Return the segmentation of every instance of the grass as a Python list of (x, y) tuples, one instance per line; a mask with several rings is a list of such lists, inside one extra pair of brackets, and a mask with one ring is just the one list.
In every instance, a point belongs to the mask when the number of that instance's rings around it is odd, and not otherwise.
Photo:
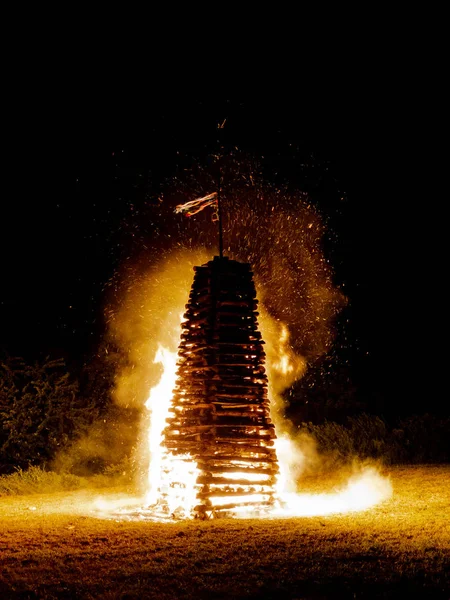
[[(450, 597), (450, 466), (416, 466), (390, 469), (395, 494), (385, 504), (362, 513), (326, 517), (264, 520), (219, 520), (206, 522), (152, 523), (96, 519), (91, 512), (92, 502), (100, 491), (81, 491), (0, 498), (0, 598), (64, 598), (109, 599), (156, 598), (163, 600), (175, 598), (215, 599), (312, 598), (446, 598)], [(117, 498), (117, 492), (107, 494), (110, 499)], [(318, 492), (319, 483), (310, 482)]]
[(27, 470), (17, 469), (13, 474), (0, 476), (0, 497), (11, 495), (26, 495), (38, 493), (42, 494), (63, 491), (70, 491), (89, 488), (93, 489), (109, 487), (119, 484), (124, 485), (130, 481), (128, 477), (116, 475), (110, 476), (101, 474), (88, 477), (83, 477), (68, 473), (59, 473), (52, 471), (46, 471), (37, 466), (30, 466)]

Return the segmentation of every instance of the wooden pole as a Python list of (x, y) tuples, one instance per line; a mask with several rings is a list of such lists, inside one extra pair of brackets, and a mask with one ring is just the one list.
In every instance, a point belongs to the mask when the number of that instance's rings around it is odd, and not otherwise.
[(218, 216), (219, 238), (219, 254), (220, 258), (223, 258), (223, 227), (222, 220), (221, 197), (221, 180), (220, 157), (220, 153), (219, 158), (218, 181), (218, 189), (217, 193), (218, 207)]
[[(218, 210), (218, 216), (219, 238), (219, 254), (220, 258), (223, 258), (223, 222), (222, 217), (221, 194), (221, 154), (222, 148), (220, 142), (220, 133), (217, 140), (219, 145), (218, 154), (218, 186), (217, 190)], [(218, 129), (219, 131), (224, 128), (226, 122), (225, 118), (224, 121), (218, 124)]]

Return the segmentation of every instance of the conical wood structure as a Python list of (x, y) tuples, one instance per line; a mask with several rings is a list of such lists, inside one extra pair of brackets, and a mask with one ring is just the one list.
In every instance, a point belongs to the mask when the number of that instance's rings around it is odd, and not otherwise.
[(246, 507), (273, 505), (278, 464), (274, 446), (275, 430), (270, 418), (263, 342), (257, 326), (257, 300), (251, 265), (215, 256), (213, 261), (194, 269), (195, 275), (186, 311), (178, 354), (177, 384), (173, 396), (171, 414), (164, 432), (163, 444), (172, 455), (190, 454), (196, 462), (200, 473), (197, 480), (197, 517)]

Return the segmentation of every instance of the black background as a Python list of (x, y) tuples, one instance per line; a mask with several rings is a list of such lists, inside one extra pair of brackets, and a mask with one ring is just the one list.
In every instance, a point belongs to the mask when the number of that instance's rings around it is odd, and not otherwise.
[[(173, 175), (180, 156), (205, 155), (215, 146), (217, 123), (227, 117), (224, 141), (260, 158), (269, 176), (278, 177), (310, 192), (326, 220), (330, 233), (324, 245), (334, 271), (335, 281), (350, 299), (338, 325), (337, 353), (349, 369), (349, 379), (362, 393), (377, 395), (381, 411), (401, 412), (445, 411), (436, 378), (429, 373), (436, 363), (426, 334), (431, 307), (425, 254), (429, 238), (423, 231), (424, 214), (411, 203), (406, 181), (415, 179), (411, 143), (421, 124), (411, 131), (402, 89), (392, 87), (392, 79), (349, 85), (338, 77), (321, 85), (319, 92), (280, 89), (269, 95), (272, 85), (255, 83), (253, 94), (231, 93), (225, 85), (216, 94), (180, 87), (163, 95), (155, 82), (146, 98), (124, 94), (99, 101), (86, 85), (74, 95), (68, 90), (55, 95), (55, 85), (45, 86), (32, 102), (22, 101), (9, 112), (3, 162), (1, 221), (2, 288), (0, 302), (1, 347), (7, 352), (35, 358), (49, 354), (82, 363), (96, 348), (104, 332), (102, 316), (104, 287), (128, 252), (122, 230), (135, 200), (144, 194), (147, 185)], [(298, 166), (306, 161), (312, 166), (306, 175)]]

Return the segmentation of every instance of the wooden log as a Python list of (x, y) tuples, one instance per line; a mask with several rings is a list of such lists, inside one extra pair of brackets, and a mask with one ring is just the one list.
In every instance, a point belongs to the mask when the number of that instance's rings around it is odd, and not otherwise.
[(239, 393), (217, 392), (215, 395), (216, 400), (219, 401), (222, 399), (239, 399), (243, 400), (246, 399), (253, 400), (262, 397), (258, 394), (250, 393), (243, 390)]
[(262, 458), (246, 457), (242, 457), (238, 455), (203, 455), (196, 457), (196, 460), (199, 465), (204, 465), (205, 469), (208, 470), (208, 465), (216, 465), (214, 466), (225, 465), (232, 466), (235, 471), (239, 471), (241, 467), (230, 463), (238, 461), (242, 462), (257, 470), (262, 465), (266, 465), (270, 466), (275, 465), (278, 469), (278, 464), (276, 456), (270, 457), (267, 456)]
[[(238, 453), (253, 452), (259, 454), (271, 454), (276, 455), (275, 449), (273, 447), (260, 445), (256, 443), (251, 443), (246, 438), (242, 443), (236, 442), (230, 443), (223, 441), (217, 440), (213, 446), (212, 446), (215, 451), (223, 452), (224, 451), (230, 452), (232, 450)], [(209, 446), (205, 446), (205, 448), (209, 448)], [(273, 445), (273, 442), (270, 444)]]
[[(253, 440), (258, 440), (262, 442), (265, 441), (267, 442), (274, 439), (275, 435), (271, 433), (266, 435), (252, 434), (247, 434), (243, 436), (239, 434), (234, 434), (230, 431), (226, 431), (226, 435), (218, 435), (216, 439), (219, 441), (235, 442), (239, 439), (243, 442)], [(217, 432), (220, 434), (221, 432)]]
[(198, 493), (197, 498), (216, 498), (220, 496), (229, 501), (237, 496), (243, 496), (247, 495), (247, 498), (243, 498), (243, 502), (256, 494), (263, 496), (266, 500), (270, 498), (270, 494), (274, 494), (274, 479), (272, 483), (257, 483), (253, 486), (247, 480), (240, 484), (234, 484), (232, 480), (226, 480), (222, 483), (203, 483), (197, 482), (198, 488), (197, 487)]
[(185, 403), (181, 406), (176, 406), (171, 409), (177, 412), (184, 411), (189, 412), (199, 410), (207, 410), (216, 411), (217, 409), (215, 405), (211, 403), (200, 402), (198, 403), (193, 403), (191, 404)]
[[(210, 498), (220, 496), (242, 486), (244, 494), (253, 489), (267, 491), (271, 499), (278, 469), (273, 441), (275, 434), (270, 418), (265, 361), (264, 343), (257, 328), (258, 318), (256, 292), (249, 265), (218, 258), (194, 270), (194, 281), (185, 312), (180, 341), (176, 386), (174, 390), (171, 410), (164, 432), (163, 446), (174, 455), (191, 454), (201, 472), (197, 483), (204, 486), (199, 497), (198, 514), (223, 510), (241, 504), (232, 502), (212, 510)], [(252, 475), (265, 475), (254, 482), (250, 482), (243, 476), (236, 480), (226, 475), (233, 472), (245, 472)], [(235, 496), (243, 494), (241, 489)]]
[(240, 467), (232, 466), (228, 467), (224, 466), (219, 466), (211, 465), (205, 466), (205, 473), (228, 473), (241, 472), (251, 474), (266, 475), (276, 475), (279, 471), (278, 465), (274, 464), (263, 468)]
[[(248, 480), (244, 479), (231, 479), (224, 477), (217, 477), (205, 475), (200, 475), (197, 479), (197, 484), (202, 485), (209, 485), (213, 484), (220, 485), (244, 485), (248, 486), (249, 484)], [(270, 476), (268, 480), (264, 479), (253, 481), (251, 483), (256, 486), (264, 486), (268, 488), (267, 491), (270, 491), (270, 487), (275, 485), (277, 480), (275, 476)]]
[[(198, 416), (194, 418), (184, 417), (182, 418), (176, 417), (167, 419), (167, 423), (172, 427), (183, 432), (199, 432), (211, 429), (220, 437), (220, 430), (231, 429), (241, 433), (243, 437), (250, 433), (257, 431), (270, 433), (274, 425), (270, 423), (259, 424), (254, 423), (249, 419), (241, 418), (237, 421), (232, 423), (228, 421), (223, 423), (219, 422), (217, 419), (213, 420)], [(264, 433), (260, 436), (263, 437)]]
[[(217, 514), (224, 511), (230, 511), (237, 508), (242, 507), (252, 507), (254, 506), (263, 508), (273, 506), (275, 500), (271, 499), (266, 501), (255, 501), (250, 500), (243, 502), (235, 503), (231, 502), (223, 505), (218, 505), (214, 506), (204, 507), (200, 504), (193, 509), (199, 512), (209, 512), (211, 511)], [(272, 499), (275, 495), (275, 493), (271, 494), (268, 493), (264, 495), (269, 495)]]
[(221, 418), (230, 417), (232, 418), (237, 417), (241, 417), (245, 415), (253, 416), (255, 418), (259, 418), (265, 416), (265, 412), (262, 408), (260, 412), (256, 411), (233, 410), (235, 411), (227, 410), (219, 410), (215, 409), (216, 418)]

